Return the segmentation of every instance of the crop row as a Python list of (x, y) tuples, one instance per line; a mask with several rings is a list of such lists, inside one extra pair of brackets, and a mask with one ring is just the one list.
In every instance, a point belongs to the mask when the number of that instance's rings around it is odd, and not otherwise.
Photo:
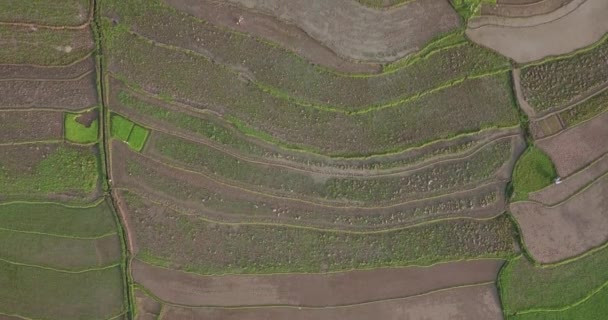
[(537, 65), (526, 67), (521, 71), (521, 82), (524, 95), (528, 102), (538, 111), (558, 110), (565, 107), (579, 99), (583, 98), (599, 88), (606, 85), (608, 81), (608, 37), (594, 48), (571, 56), (550, 61)]
[(567, 110), (562, 111), (559, 115), (567, 127), (571, 127), (590, 119), (604, 112), (608, 111), (608, 89), (599, 94)]
[(79, 30), (63, 30), (33, 29), (28, 27), (0, 25), (0, 63), (11, 64), (62, 65), (69, 64), (83, 58), (94, 49), (94, 45), (91, 31), (87, 28)]
[(145, 118), (147, 122), (159, 123), (160, 126), (169, 128), (173, 131), (177, 129), (188, 135), (208, 142), (215, 146), (233, 153), (238, 153), (247, 157), (260, 158), (265, 161), (282, 163), (297, 167), (305, 167), (308, 171), (325, 172), (347, 172), (357, 175), (374, 170), (390, 170), (395, 171), (399, 168), (427, 163), (435, 159), (460, 156), (478, 148), (492, 139), (514, 133), (508, 130), (500, 130), (457, 138), (449, 141), (440, 141), (427, 146), (391, 155), (363, 158), (355, 158), (345, 159), (324, 157), (316, 154), (297, 152), (279, 148), (275, 145), (257, 141), (238, 132), (227, 123), (209, 114), (201, 113), (195, 115), (187, 113), (181, 108), (143, 96), (123, 88), (117, 80), (112, 80), (110, 104), (112, 109), (136, 118)]
[(603, 248), (586, 256), (567, 263), (553, 266), (538, 267), (523, 257), (510, 261), (502, 272), (499, 280), (502, 291), (502, 298), (507, 314), (514, 314), (525, 310), (542, 309), (560, 309), (571, 305), (583, 299), (593, 291), (608, 282), (608, 270), (605, 266), (608, 262), (608, 248)]
[(85, 196), (95, 191), (98, 184), (98, 160), (95, 155), (94, 147), (78, 147), (66, 144), (33, 144), (28, 145), (4, 146), (0, 147), (0, 194), (8, 196), (42, 197), (48, 194), (68, 194), (72, 196)]
[[(517, 123), (516, 111), (512, 104), (509, 88), (508, 76), (504, 74), (468, 80), (464, 82), (391, 108), (363, 114), (349, 115), (301, 106), (276, 98), (261, 91), (254, 85), (241, 79), (235, 74), (203, 58), (155, 45), (123, 32), (115, 31), (109, 39), (109, 65), (111, 70), (131, 82), (137, 83), (146, 91), (158, 94), (199, 107), (219, 112), (249, 134), (280, 142), (288, 146), (333, 155), (365, 155), (392, 152), (461, 133), (475, 131), (485, 128), (510, 126)], [(172, 61), (172, 64), (158, 64), (157, 61)], [(129, 42), (130, 46), (118, 45)]]
[(342, 200), (352, 202), (363, 202), (368, 205), (406, 201), (439, 193), (443, 193), (478, 184), (493, 178), (498, 170), (512, 157), (512, 139), (508, 138), (484, 147), (468, 158), (442, 163), (407, 174), (372, 178), (351, 178), (309, 173), (242, 161), (234, 157), (211, 148), (166, 134), (156, 133), (152, 152), (188, 168), (213, 176), (217, 176), (247, 188), (258, 188), (305, 198), (319, 198), (329, 200)]
[(415, 201), (403, 204), (380, 208), (335, 207), (321, 205), (317, 202), (305, 202), (275, 197), (221, 184), (199, 175), (170, 167), (128, 151), (118, 144), (113, 150), (113, 158), (121, 159), (121, 163), (114, 161), (114, 182), (118, 188), (126, 188), (168, 206), (197, 215), (220, 221), (233, 222), (260, 222), (292, 224), (330, 228), (357, 230), (385, 229), (443, 218), (466, 217), (490, 217), (500, 214), (504, 208), (504, 183), (494, 183), (467, 191), (430, 199)]
[(56, 0), (49, 2), (34, 0), (20, 0), (18, 1), (4, 1), (0, 2), (0, 21), (5, 22), (30, 23), (60, 26), (70, 26), (79, 25), (85, 22), (89, 18), (89, 14), (91, 2), (90, 0)]
[(273, 93), (295, 99), (304, 103), (333, 106), (340, 109), (351, 111), (359, 110), (392, 102), (421, 93), (466, 76), (476, 75), (509, 68), (508, 60), (493, 52), (469, 42), (464, 42), (417, 59), (412, 63), (388, 73), (370, 76), (357, 76), (341, 75), (324, 70), (277, 46), (256, 38), (217, 27), (211, 24), (203, 22), (169, 7), (133, 0), (131, 1), (112, 1), (106, 5), (107, 11), (121, 16), (121, 23), (127, 25), (139, 34), (154, 41), (197, 52), (216, 62), (226, 66), (246, 79), (259, 84)]
[(465, 220), (435, 223), (392, 232), (369, 234), (335, 233), (288, 227), (255, 225), (228, 225), (207, 223), (193, 216), (179, 214), (172, 210), (153, 205), (130, 193), (124, 193), (123, 197), (126, 201), (137, 241), (140, 246), (140, 259), (149, 262), (162, 264), (205, 274), (230, 273), (313, 272), (332, 271), (387, 266), (399, 266), (411, 264), (429, 264), (434, 262), (465, 258), (484, 257), (508, 257), (513, 254), (515, 241), (512, 225), (505, 216), (482, 222)]

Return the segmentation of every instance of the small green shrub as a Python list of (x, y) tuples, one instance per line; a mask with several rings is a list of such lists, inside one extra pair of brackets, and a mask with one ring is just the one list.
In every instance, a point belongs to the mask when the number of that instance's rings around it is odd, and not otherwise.
[(536, 147), (532, 146), (523, 154), (516, 164), (513, 176), (513, 185), (514, 189), (513, 196), (513, 201), (526, 200), (529, 193), (539, 190), (551, 184), (557, 176), (556, 171), (551, 159), (542, 151)]

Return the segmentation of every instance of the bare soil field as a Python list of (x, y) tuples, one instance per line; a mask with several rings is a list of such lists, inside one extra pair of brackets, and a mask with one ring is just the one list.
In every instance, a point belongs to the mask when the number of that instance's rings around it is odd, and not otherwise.
[(92, 72), (75, 79), (67, 80), (15, 80), (17, 81), (8, 80), (0, 81), (0, 95), (3, 99), (0, 103), (0, 109), (6, 108), (17, 109), (26, 109), (33, 108), (67, 110), (81, 110), (96, 105), (98, 102), (95, 73)]
[(493, 284), (488, 284), (468, 287), (458, 288), (402, 299), (383, 301), (351, 306), (314, 309), (280, 307), (258, 308), (230, 309), (205, 308), (191, 309), (168, 306), (161, 319), (208, 319), (225, 320), (292, 319), (296, 320), (313, 319), (340, 319), (367, 320), (376, 318), (389, 320), (440, 319), (449, 319), (460, 320), (475, 319), (498, 320), (503, 318), (497, 292)]
[(321, 204), (317, 201), (304, 201), (273, 196), (219, 183), (202, 175), (169, 167), (161, 163), (128, 151), (126, 146), (117, 144), (113, 148), (113, 179), (117, 186), (134, 191), (176, 209), (208, 217), (214, 220), (232, 222), (240, 221), (285, 223), (300, 225), (311, 225), (320, 227), (359, 230), (366, 229), (392, 228), (436, 219), (462, 217), (489, 218), (500, 214), (504, 209), (504, 182), (491, 183), (486, 186), (427, 200), (413, 201), (399, 205), (380, 207), (334, 206)]
[(599, 158), (608, 151), (608, 143), (605, 142), (608, 136), (608, 112), (601, 115), (583, 124), (566, 130), (554, 136), (544, 139), (538, 140), (536, 145), (550, 156), (554, 163), (560, 176), (566, 177), (583, 168), (593, 161)]
[(222, 151), (245, 161), (260, 162), (278, 165), (284, 167), (325, 174), (353, 176), (366, 176), (393, 173), (419, 168), (434, 163), (468, 155), (491, 142), (504, 137), (519, 135), (520, 128), (491, 129), (475, 134), (464, 135), (446, 140), (439, 140), (417, 148), (412, 148), (399, 153), (359, 158), (336, 158), (286, 149), (245, 135), (226, 122), (209, 113), (197, 112), (186, 106), (159, 100), (133, 91), (117, 80), (111, 77), (109, 103), (113, 111), (126, 116), (132, 120), (156, 131), (169, 134)]
[(171, 0), (166, 2), (177, 9), (209, 22), (215, 25), (250, 34), (279, 44), (285, 48), (294, 52), (313, 63), (347, 73), (378, 73), (382, 69), (380, 64), (356, 62), (350, 59), (342, 57), (310, 36), (298, 27), (281, 21), (272, 16), (256, 12), (249, 11), (238, 7), (206, 0), (199, 1), (189, 0)]
[(582, 170), (573, 174), (559, 184), (555, 184), (536, 192), (529, 194), (529, 199), (540, 202), (546, 205), (553, 205), (565, 200), (572, 195), (608, 172), (608, 154), (606, 154)]
[(533, 2), (527, 1), (522, 1), (522, 3), (502, 3), (498, 0), (496, 4), (482, 4), (481, 11), (481, 16), (488, 15), (507, 17), (526, 17), (546, 14), (556, 10), (575, 0), (541, 0)]
[(603, 177), (578, 194), (567, 201), (554, 207), (547, 207), (537, 203), (529, 202), (520, 202), (511, 204), (511, 210), (518, 222), (523, 233), (523, 238), (530, 253), (537, 260), (543, 263), (552, 263), (576, 256), (602, 244), (608, 239), (608, 177)]
[[(403, 57), (419, 49), (423, 44), (442, 33), (450, 31), (460, 26), (460, 20), (458, 15), (446, 1), (436, 0), (424, 0), (411, 2), (391, 10), (381, 11), (365, 8), (351, 0), (323, 1), (317, 1), (297, 0), (293, 1), (277, 0), (268, 1), (246, 0), (232, 0), (231, 2), (250, 9), (272, 15), (283, 21), (301, 28), (304, 32), (342, 56), (363, 61), (376, 61), (389, 62)], [(187, 6), (188, 2), (181, 1), (181, 7)], [(171, 3), (176, 0), (167, 0)]]
[(2, 111), (0, 114), (0, 137), (2, 137), (2, 143), (54, 140), (59, 140), (63, 139), (63, 134), (64, 116), (63, 112), (47, 111)]
[(175, 304), (193, 306), (235, 306), (280, 305), (319, 307), (356, 304), (382, 300), (408, 297), (446, 288), (494, 281), (502, 264), (503, 260), (482, 260), (445, 263), (429, 267), (409, 267), (397, 269), (386, 269), (364, 270), (324, 274), (293, 274), (252, 276), (252, 275), (201, 276), (153, 266), (135, 259), (131, 264), (133, 277), (136, 282), (142, 285), (163, 301)]
[(555, 114), (548, 117), (544, 118), (540, 120), (530, 122), (530, 130), (532, 134), (535, 139), (539, 139), (553, 135), (561, 131), (564, 127), (564, 126), (559, 114)]
[[(608, 2), (601, 0), (587, 0), (580, 3), (575, 1), (547, 15), (559, 16), (558, 11), (563, 9), (568, 13), (558, 19), (539, 16), (527, 18), (512, 18), (498, 24), (471, 24), (466, 33), (471, 40), (494, 50), (520, 63), (525, 63), (541, 59), (550, 56), (565, 54), (587, 46), (599, 40), (608, 30), (608, 22), (605, 18), (608, 13)], [(568, 7), (578, 5), (573, 11)]]
[(159, 302), (150, 297), (142, 290), (135, 287), (133, 290), (135, 299), (136, 313), (137, 315), (135, 319), (140, 320), (156, 320), (161, 312), (162, 306)]
[(90, 71), (95, 69), (95, 60), (93, 57), (89, 57), (66, 66), (44, 66), (0, 64), (0, 79), (5, 80), (14, 80), (18, 79), (31, 80), (39, 80), (43, 79), (56, 80), (67, 80), (76, 78)]

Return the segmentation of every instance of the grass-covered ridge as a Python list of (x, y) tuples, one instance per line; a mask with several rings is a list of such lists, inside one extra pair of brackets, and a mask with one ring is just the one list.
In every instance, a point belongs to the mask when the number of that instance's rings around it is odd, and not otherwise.
[(553, 183), (557, 175), (554, 165), (550, 158), (540, 149), (532, 145), (520, 158), (516, 164), (513, 175), (513, 201), (525, 200), (528, 198), (528, 194), (532, 192), (537, 191)]

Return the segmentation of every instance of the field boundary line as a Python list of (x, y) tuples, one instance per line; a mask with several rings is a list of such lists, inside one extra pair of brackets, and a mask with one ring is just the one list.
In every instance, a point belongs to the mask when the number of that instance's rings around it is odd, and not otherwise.
[(51, 271), (62, 273), (71, 274), (80, 274), (90, 272), (108, 270), (120, 266), (120, 263), (117, 263), (105, 266), (98, 267), (79, 270), (73, 270), (57, 268), (33, 264), (23, 263), (11, 261), (0, 257), (0, 261), (13, 265), (17, 266), (33, 268), (41, 269)]
[(377, 209), (382, 208), (391, 208), (418, 201), (438, 199), (438, 198), (476, 189), (480, 187), (479, 183), (484, 183), (480, 186), (486, 186), (492, 184), (497, 184), (501, 182), (509, 182), (508, 178), (504, 180), (493, 177), (463, 186), (464, 187), (468, 187), (471, 189), (457, 190), (453, 190), (438, 195), (428, 196), (424, 198), (407, 200), (399, 203), (370, 206), (360, 206), (344, 205), (346, 206), (333, 205), (328, 202), (323, 203), (321, 199), (308, 199), (289, 197), (255, 190), (225, 182), (223, 180), (212, 177), (207, 174), (183, 168), (170, 165), (141, 153), (136, 153), (137, 155), (146, 159), (152, 162), (171, 169), (203, 177), (213, 182), (231, 189), (237, 189), (248, 193), (255, 194), (265, 197), (297, 202), (330, 208), (362, 209), (363, 208)]
[(73, 78), (55, 79), (41, 78), (35, 79), (37, 78), (28, 78), (18, 79), (20, 78), (12, 79), (0, 79), (0, 82), (75, 82), (81, 80), (94, 73), (95, 73), (95, 69), (91, 69)]
[[(298, 171), (310, 174), (319, 174), (328, 176), (358, 178), (365, 178), (386, 177), (403, 175), (425, 169), (434, 165), (440, 164), (453, 161), (457, 162), (468, 159), (487, 147), (500, 141), (517, 137), (520, 134), (512, 134), (499, 137), (495, 139), (486, 141), (467, 151), (448, 155), (441, 158), (436, 157), (432, 158), (428, 161), (422, 161), (418, 166), (414, 165), (410, 165), (398, 166), (393, 169), (377, 170), (373, 170), (365, 169), (356, 171), (395, 171), (395, 172), (363, 174), (357, 175), (345, 173), (344, 174), (334, 173), (328, 173), (317, 171), (313, 171), (293, 166), (272, 161), (270, 158), (268, 162), (257, 160), (255, 156), (242, 155), (242, 153), (225, 150), (211, 142), (208, 142), (192, 138), (174, 131), (168, 130), (152, 125), (144, 124), (148, 129), (189, 141), (193, 143), (202, 144), (221, 153), (242, 161), (258, 165), (284, 168), (289, 170)], [(185, 164), (181, 161), (159, 154), (157, 155), (169, 161)], [(158, 153), (155, 147), (152, 149)], [(335, 169), (340, 171), (343, 169)]]
[(594, 296), (600, 292), (608, 287), (608, 280), (605, 283), (587, 293), (582, 299), (576, 301), (576, 302), (572, 303), (560, 308), (535, 308), (518, 311), (517, 310), (517, 314), (546, 313), (553, 312), (563, 312), (580, 305), (586, 302)]
[[(385, 103), (376, 105), (364, 106), (354, 110), (345, 110), (341, 107), (323, 105), (309, 102), (304, 99), (295, 97), (281, 90), (258, 81), (251, 81), (260, 91), (268, 94), (269, 96), (301, 106), (327, 112), (340, 113), (347, 115), (358, 115), (377, 111), (389, 108), (397, 108), (404, 104), (420, 99), (428, 95), (447, 89), (464, 82), (470, 80), (493, 76), (509, 72), (513, 69), (509, 66), (491, 69), (483, 72), (471, 74), (455, 78), (439, 84), (435, 87), (418, 92), (406, 97)], [(227, 72), (231, 73), (237, 76), (239, 74), (227, 66), (213, 61), (204, 55), (192, 50), (152, 40), (137, 33), (129, 30), (129, 33), (138, 37), (149, 44), (169, 50), (181, 52), (184, 54), (199, 57), (206, 59), (209, 63), (217, 65)]]
[(432, 295), (438, 293), (462, 289), (487, 286), (496, 283), (493, 281), (488, 281), (484, 282), (479, 282), (468, 284), (455, 286), (451, 286), (406, 296), (397, 297), (359, 302), (360, 303), (341, 304), (322, 306), (309, 306), (303, 305), (281, 304), (258, 305), (224, 306), (202, 305), (196, 306), (169, 302), (162, 299), (155, 295), (151, 290), (136, 282), (137, 288), (143, 291), (147, 295), (163, 304), (176, 307), (192, 309), (206, 309), (229, 310), (245, 310), (285, 308), (303, 310), (322, 310), (343, 309), (380, 303), (405, 300)]
[(591, 181), (575, 192), (564, 199), (556, 203), (549, 205), (543, 203), (535, 200), (527, 200), (512, 202), (513, 204), (518, 203), (534, 203), (540, 205), (544, 208), (551, 209), (556, 208), (563, 205), (572, 200), (580, 196), (602, 180), (608, 176), (608, 171), (607, 171)]
[(69, 204), (61, 202), (45, 201), (33, 201), (19, 200), (4, 202), (0, 202), (0, 206), (19, 204), (42, 205), (57, 205), (62, 206), (68, 208), (84, 209), (97, 207), (98, 206), (105, 201), (106, 201), (105, 197), (102, 197), (95, 202), (84, 205), (77, 205)]
[[(107, 77), (111, 77), (126, 86), (128, 91), (162, 102), (178, 109), (181, 108), (188, 110), (185, 112), (191, 112), (197, 114), (203, 114), (215, 116), (215, 120), (222, 122), (231, 129), (248, 138), (254, 139), (261, 143), (269, 145), (287, 151), (326, 157), (333, 160), (366, 160), (388, 156), (392, 156), (421, 149), (441, 142), (448, 142), (465, 137), (480, 135), (491, 131), (510, 130), (522, 129), (519, 123), (511, 126), (497, 126), (482, 128), (475, 131), (461, 133), (453, 136), (438, 138), (415, 145), (408, 146), (394, 150), (389, 150), (385, 152), (365, 155), (350, 156), (336, 155), (327, 155), (306, 147), (296, 148), (277, 143), (274, 141), (244, 132), (231, 122), (215, 112), (208, 109), (199, 109), (192, 106), (174, 101), (166, 101), (161, 99), (156, 95), (137, 88), (130, 84), (122, 76), (109, 72)], [(196, 116), (185, 114), (190, 117), (196, 117)], [(163, 119), (158, 121), (165, 122)], [(122, 107), (127, 109), (129, 107)]]
[(521, 67), (522, 70), (526, 68), (540, 65), (551, 62), (572, 58), (582, 53), (586, 53), (595, 49), (601, 45), (606, 41), (608, 41), (608, 33), (599, 40), (587, 46), (566, 54), (554, 56), (550, 56), (540, 60), (527, 63), (523, 64)]
[(89, 0), (89, 10), (87, 20), (83, 23), (79, 25), (69, 26), (58, 26), (41, 24), (24, 22), (20, 22), (0, 21), (0, 25), (16, 26), (21, 27), (32, 27), (53, 30), (80, 30), (84, 29), (90, 25), (93, 19), (94, 13), (94, 0)]
[(484, 218), (462, 217), (441, 218), (439, 219), (425, 221), (403, 226), (377, 230), (362, 231), (324, 228), (301, 225), (266, 222), (228, 222), (219, 220), (215, 220), (196, 214), (185, 212), (157, 201), (153, 200), (146, 196), (139, 194), (138, 192), (122, 188), (117, 188), (117, 190), (133, 193), (158, 206), (161, 206), (178, 214), (195, 218), (195, 219), (214, 224), (230, 226), (244, 226), (263, 227), (284, 228), (308, 230), (317, 232), (334, 233), (365, 235), (389, 233), (435, 224), (454, 221), (465, 220), (479, 222), (491, 221), (499, 217), (504, 214), (504, 211), (490, 217)]
[(111, 232), (96, 236), (75, 236), (63, 234), (57, 234), (41, 232), (24, 230), (19, 230), (1, 227), (0, 226), (0, 231), (18, 233), (37, 235), (53, 237), (70, 239), (79, 240), (97, 240), (112, 236), (117, 234), (117, 232)]
[(86, 60), (90, 58), (94, 55), (95, 51), (96, 50), (92, 50), (84, 56), (68, 64), (62, 65), (49, 65), (27, 64), (10, 64), (0, 63), (0, 67), (6, 66), (13, 67), (30, 67), (44, 69), (61, 69), (73, 66)]
[(42, 319), (36, 318), (32, 318), (24, 316), (14, 313), (8, 314), (10, 313), (5, 313), (1, 311), (0, 310), (0, 315), (11, 317), (14, 317), (19, 318), (25, 320), (44, 320)]
[[(595, 89), (589, 94), (585, 96), (581, 99), (576, 99), (568, 105), (560, 109), (552, 111), (546, 114), (544, 114), (540, 117), (532, 119), (534, 121), (540, 121), (550, 117), (554, 115), (558, 115), (564, 112), (572, 109), (586, 102), (591, 99), (600, 95), (608, 91), (608, 80), (599, 87)], [(575, 124), (575, 125), (566, 128), (575, 127), (588, 121), (596, 117), (601, 114), (607, 111), (604, 111), (590, 118)], [(544, 139), (548, 137), (556, 135), (557, 133), (552, 135), (546, 136), (540, 139)]]
[[(574, 129), (578, 128), (578, 127), (607, 114), (608, 114), (608, 111), (603, 111), (599, 113), (590, 118), (585, 120), (578, 123), (573, 126), (567, 127), (553, 134), (536, 140), (538, 142), (540, 142), (551, 139), (566, 133)], [(607, 88), (608, 90), (608, 85)]]
[(84, 109), (77, 109), (71, 110), (73, 109), (55, 108), (4, 108), (0, 107), (0, 113), (5, 112), (36, 112), (40, 111), (49, 112), (57, 112), (72, 113), (76, 113), (85, 112), (91, 109), (97, 108), (97, 104), (92, 106), (87, 107)]
[(13, 146), (29, 145), (36, 144), (58, 144), (66, 142), (62, 139), (63, 140), (48, 140), (30, 141), (10, 142), (4, 143), (0, 143), (0, 147)]

